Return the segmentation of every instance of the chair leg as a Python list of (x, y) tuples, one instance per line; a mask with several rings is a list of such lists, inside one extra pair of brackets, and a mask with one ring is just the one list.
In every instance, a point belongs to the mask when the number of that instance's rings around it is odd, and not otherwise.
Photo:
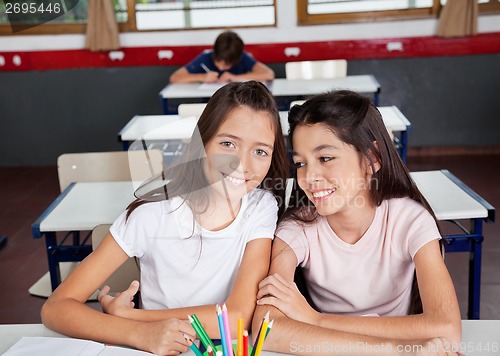
[(4, 247), (6, 245), (7, 241), (7, 236), (5, 235), (0, 235), (0, 249)]

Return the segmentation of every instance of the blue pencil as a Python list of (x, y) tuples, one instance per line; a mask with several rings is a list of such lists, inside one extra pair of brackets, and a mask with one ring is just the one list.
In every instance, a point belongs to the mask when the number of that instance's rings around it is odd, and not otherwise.
[(184, 337), (188, 343), (189, 347), (193, 352), (195, 355), (196, 356), (203, 356), (203, 354), (201, 352), (193, 342), (192, 340), (185, 335), (184, 336)]
[(219, 328), (221, 339), (221, 344), (223, 352), (223, 355), (225, 356), (229, 355), (227, 348), (224, 325), (221, 308), (219, 304), (216, 305), (216, 310)]

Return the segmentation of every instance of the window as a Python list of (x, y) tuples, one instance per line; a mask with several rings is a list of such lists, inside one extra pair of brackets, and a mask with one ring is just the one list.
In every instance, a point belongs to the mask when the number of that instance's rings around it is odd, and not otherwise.
[(485, 13), (499, 13), (500, 11), (500, 0), (480, 0), (478, 1), (479, 5), (479, 12), (480, 14)]
[[(432, 16), (437, 17), (441, 8), (446, 2), (446, 0), (297, 0), (299, 24), (304, 25), (344, 22), (371, 21)], [(483, 13), (500, 12), (500, 0), (479, 0), (479, 14)]]
[[(88, 0), (4, 0), (0, 5), (0, 34), (4, 34), (9, 35), (13, 33), (26, 34), (49, 34), (72, 33), (84, 33), (86, 26), (88, 15)], [(127, 0), (113, 0), (116, 16), (120, 31), (125, 31), (129, 28), (128, 23)]]
[(298, 14), (299, 24), (306, 25), (313, 24), (343, 22), (370, 21), (414, 17), (419, 17), (437, 15), (440, 5), (438, 0), (298, 0)]
[(135, 7), (137, 28), (139, 30), (168, 29), (206, 28), (229, 27), (270, 26), (275, 25), (275, 13), (274, 0), (179, 0), (175, 1), (149, 0), (138, 0)]
[[(237, 27), (253, 27), (272, 26), (276, 25), (275, 6), (275, 0), (112, 0), (120, 32), (154, 30), (216, 28)], [(25, 34), (84, 33), (87, 20), (87, 14), (88, 0), (4, 0), (0, 5), (0, 34), (10, 35), (14, 33)], [(30, 6), (31, 2), (37, 6), (51, 4), (51, 12), (34, 11), (30, 13)], [(55, 6), (61, 15), (56, 15), (53, 10)], [(17, 4), (14, 10), (13, 5)]]

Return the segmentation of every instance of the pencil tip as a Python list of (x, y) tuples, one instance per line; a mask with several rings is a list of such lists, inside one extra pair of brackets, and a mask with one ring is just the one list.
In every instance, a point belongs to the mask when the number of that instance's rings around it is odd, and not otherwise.
[(268, 312), (266, 313), (264, 319), (267, 321), (269, 321), (270, 313), (270, 311), (266, 311)]

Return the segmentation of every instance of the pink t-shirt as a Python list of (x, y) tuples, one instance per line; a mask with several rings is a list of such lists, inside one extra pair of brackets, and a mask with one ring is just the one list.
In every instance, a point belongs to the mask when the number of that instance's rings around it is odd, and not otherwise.
[(293, 250), (303, 271), (312, 300), (321, 312), (351, 315), (377, 314), (381, 316), (399, 316), (408, 314), (414, 270), (413, 257), (422, 246), (441, 237), (434, 219), (422, 205), (409, 198), (398, 198), (384, 201), (377, 209), (373, 222), (359, 241), (352, 245), (341, 240), (330, 227), (325, 217), (320, 217), (313, 224), (305, 224), (295, 221), (286, 221), (279, 226), (275, 235), (286, 242)]

